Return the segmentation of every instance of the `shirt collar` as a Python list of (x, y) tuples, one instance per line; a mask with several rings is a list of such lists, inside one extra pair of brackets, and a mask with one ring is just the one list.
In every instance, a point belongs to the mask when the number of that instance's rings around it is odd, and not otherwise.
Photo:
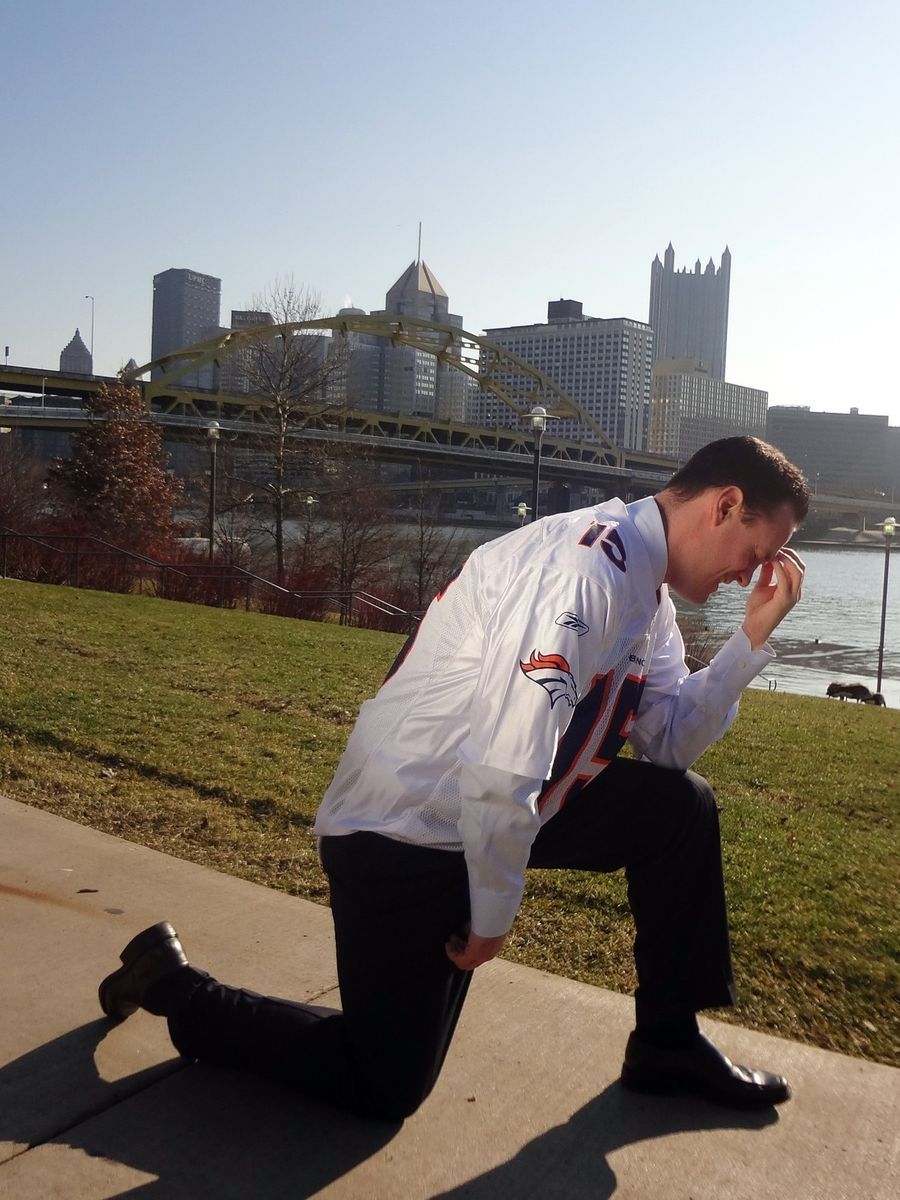
[(665, 531), (660, 510), (653, 496), (631, 502), (625, 506), (630, 519), (640, 535), (646, 547), (655, 586), (658, 590), (664, 581), (668, 562), (668, 555)]

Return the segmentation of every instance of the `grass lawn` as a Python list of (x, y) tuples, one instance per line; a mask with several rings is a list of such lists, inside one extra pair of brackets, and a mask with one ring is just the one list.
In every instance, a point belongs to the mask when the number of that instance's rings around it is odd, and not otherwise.
[[(162, 601), (2, 581), (7, 636), (0, 662), (0, 792), (77, 821), (197, 862), (324, 903), (327, 891), (308, 828), (361, 701), (374, 692), (402, 641), (394, 635)], [(698, 763), (716, 787), (721, 813), (740, 1005), (724, 1019), (900, 1067), (898, 812), (900, 808), (900, 712), (752, 690), (732, 731)], [(631, 928), (622, 879), (569, 872), (534, 872), (505, 957), (616, 990), (632, 989)]]

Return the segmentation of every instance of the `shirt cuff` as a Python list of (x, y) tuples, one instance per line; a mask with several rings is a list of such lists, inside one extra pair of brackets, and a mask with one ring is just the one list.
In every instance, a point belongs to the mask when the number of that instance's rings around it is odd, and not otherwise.
[(764, 669), (776, 658), (775, 654), (768, 642), (757, 650), (753, 650), (749, 639), (743, 629), (738, 629), (725, 643), (710, 663), (716, 676), (720, 676), (739, 693)]
[(497, 937), (506, 935), (511, 929), (520, 906), (524, 889), (513, 896), (503, 895), (470, 887), (470, 901), (471, 905), (470, 924), (473, 932), (482, 937)]

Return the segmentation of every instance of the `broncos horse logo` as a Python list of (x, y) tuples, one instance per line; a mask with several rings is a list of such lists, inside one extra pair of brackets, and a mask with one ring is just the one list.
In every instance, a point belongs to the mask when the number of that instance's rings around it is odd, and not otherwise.
[(557, 654), (542, 654), (533, 650), (529, 660), (520, 662), (520, 667), (525, 676), (545, 689), (550, 698), (551, 709), (561, 699), (572, 708), (576, 706), (577, 699), (577, 686), (569, 664), (564, 656)]

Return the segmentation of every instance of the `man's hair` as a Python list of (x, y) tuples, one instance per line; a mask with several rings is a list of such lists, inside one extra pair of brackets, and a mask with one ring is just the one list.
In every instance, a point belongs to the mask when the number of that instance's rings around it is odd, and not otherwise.
[(767, 516), (783, 505), (790, 505), (799, 523), (807, 515), (810, 497), (809, 489), (802, 473), (784, 454), (772, 445), (752, 436), (737, 436), (714, 441), (701, 448), (670, 480), (665, 489), (682, 499), (689, 499), (712, 487), (736, 486), (742, 491), (746, 508), (751, 515)]

